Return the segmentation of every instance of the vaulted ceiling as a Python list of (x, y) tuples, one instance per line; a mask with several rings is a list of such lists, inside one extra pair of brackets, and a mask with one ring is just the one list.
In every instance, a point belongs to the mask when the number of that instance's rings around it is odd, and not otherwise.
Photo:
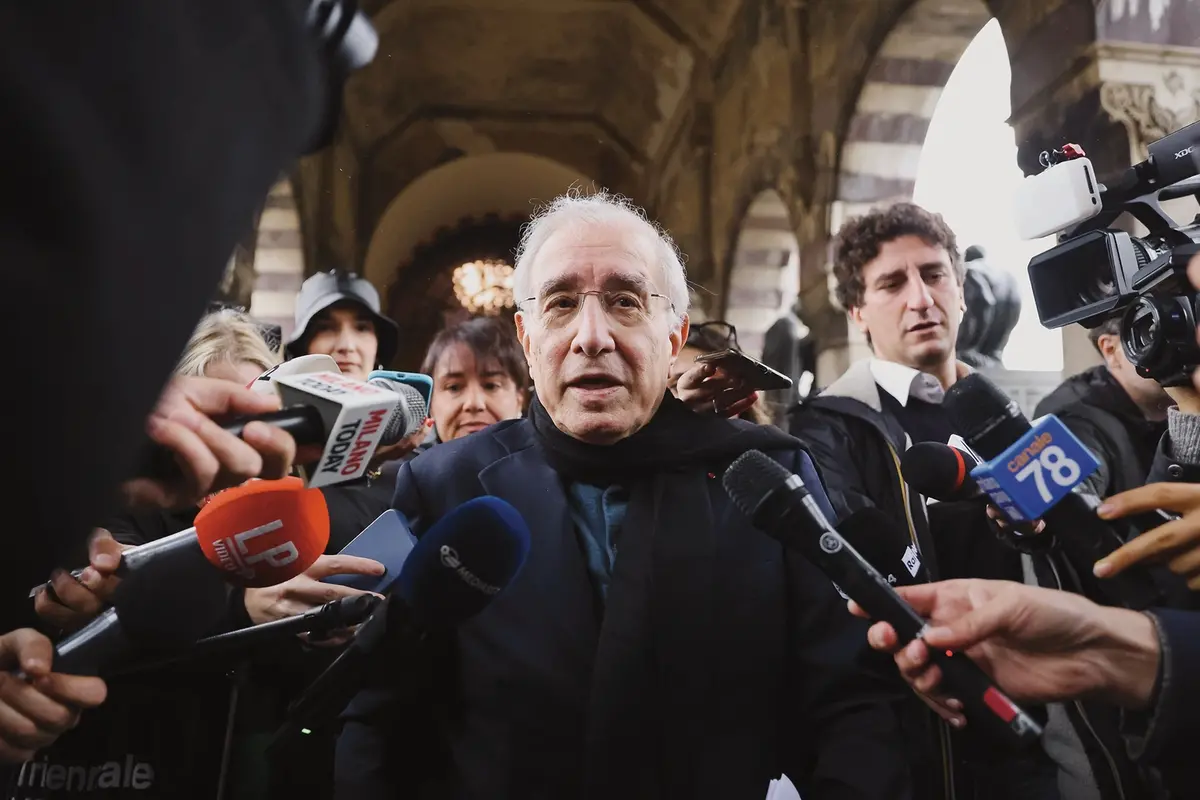
[[(732, 230), (759, 189), (779, 188), (802, 239), (820, 240), (825, 224), (823, 205), (834, 199), (838, 162), (858, 97), (883, 43), (918, 0), (361, 0), (381, 38), (376, 60), (347, 83), (338, 143), (298, 167), (297, 189), (309, 271), (335, 266), (359, 268), (384, 289), (418, 244), (474, 215), (523, 213), (574, 183), (598, 185), (629, 195), (650, 209), (681, 241), (699, 280), (710, 279), (732, 249)], [(981, 19), (1001, 11), (1011, 50), (1054, 6), (1090, 6), (1090, 0), (941, 0), (923, 3)]]

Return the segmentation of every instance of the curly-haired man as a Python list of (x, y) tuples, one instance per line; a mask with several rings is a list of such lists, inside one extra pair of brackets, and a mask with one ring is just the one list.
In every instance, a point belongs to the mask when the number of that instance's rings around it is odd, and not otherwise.
[[(1036, 582), (1041, 572), (1031, 558), (1001, 544), (989, 527), (982, 501), (930, 503), (906, 485), (900, 469), (900, 457), (913, 442), (947, 442), (956, 431), (941, 404), (946, 389), (970, 370), (956, 359), (955, 343), (964, 306), (963, 284), (965, 272), (954, 234), (942, 217), (911, 203), (899, 203), (848, 221), (836, 236), (833, 270), (836, 298), (868, 340), (873, 356), (854, 365), (838, 380), (794, 414), (790, 432), (806, 442), (822, 473), (832, 503), (841, 519), (864, 507), (876, 507), (897, 523), (894, 527), (842, 528), (851, 541), (891, 583), (907, 584), (961, 577), (981, 577)], [(1020, 756), (1000, 754), (951, 732), (914, 697), (897, 708), (908, 743), (915, 797), (1028, 798), (1121, 798), (1138, 785), (1136, 771), (1125, 757), (1114, 725), (1087, 726), (1086, 719), (1111, 723), (1111, 709), (1073, 709), (1050, 705), (1045, 747)]]
[(899, 471), (899, 457), (910, 443), (924, 441), (946, 442), (954, 432), (940, 401), (946, 389), (968, 370), (955, 359), (955, 342), (964, 307), (963, 292), (964, 269), (954, 233), (941, 217), (911, 203), (898, 203), (849, 220), (837, 234), (834, 255), (835, 297), (872, 346), (873, 357), (853, 365), (843, 376), (793, 417), (792, 431), (828, 455), (820, 467), (831, 474), (830, 489), (841, 514), (848, 514), (868, 505), (895, 512), (894, 519), (909, 520), (909, 530), (902, 541), (869, 542), (866, 549), (882, 573), (901, 585), (939, 577), (922, 499), (907, 492)]

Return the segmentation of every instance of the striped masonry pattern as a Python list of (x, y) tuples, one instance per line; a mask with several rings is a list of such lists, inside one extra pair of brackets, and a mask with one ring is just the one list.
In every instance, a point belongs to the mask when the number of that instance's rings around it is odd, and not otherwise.
[(919, 0), (894, 28), (880, 50), (865, 83), (843, 147), (839, 180), (839, 209), (835, 215), (834, 230), (844, 219), (861, 214), (875, 205), (912, 198), (925, 135), (944, 87), (965, 49), (991, 16), (981, 0)]
[(255, 280), (250, 312), (257, 319), (281, 326), (285, 339), (292, 331), (295, 300), (305, 276), (303, 249), (299, 219), (290, 181), (282, 180), (270, 190), (258, 226), (254, 268)]
[(799, 292), (799, 248), (787, 210), (780, 196), (774, 190), (766, 190), (758, 195), (748, 210), (738, 237), (725, 306), (725, 320), (736, 327), (739, 343), (747, 353), (756, 357), (761, 356), (765, 332), (792, 303)]

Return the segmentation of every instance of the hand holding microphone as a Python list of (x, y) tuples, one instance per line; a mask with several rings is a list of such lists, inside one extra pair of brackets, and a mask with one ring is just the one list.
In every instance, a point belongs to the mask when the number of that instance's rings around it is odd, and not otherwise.
[[(32, 759), (37, 749), (47, 746), (78, 723), (81, 709), (96, 707), (105, 700), (107, 688), (100, 678), (60, 674), (52, 671), (53, 646), (47, 637), (31, 629), (19, 629), (0, 636), (0, 763), (20, 763)], [(11, 671), (21, 671), (21, 676)]]
[[(427, 417), (427, 397), (405, 382), (374, 375), (365, 383), (342, 375), (339, 371), (310, 371), (321, 362), (307, 362), (298, 370), (285, 369), (286, 364), (256, 380), (253, 390), (243, 390), (270, 409), (232, 420), (219, 427), (207, 419), (207, 423), (221, 429), (222, 437), (245, 438), (250, 430), (260, 431), (265, 423), (276, 440), (286, 436), (293, 445), (287, 458), (304, 466), (307, 486), (316, 488), (359, 479), (367, 473), (380, 446), (394, 444), (420, 431)], [(139, 468), (140, 475), (161, 479), (175, 468), (170, 451), (151, 450)], [(274, 391), (274, 398), (264, 390), (263, 385)]]
[(195, 504), (211, 492), (239, 484), (253, 477), (280, 478), (287, 474), (296, 455), (296, 443), (285, 431), (261, 422), (249, 422), (241, 431), (240, 437), (222, 428), (213, 418), (267, 413), (280, 410), (280, 398), (253, 392), (230, 381), (201, 377), (176, 377), (167, 386), (147, 423), (147, 433), (155, 444), (170, 454), (173, 468), (166, 474), (141, 475), (126, 483), (122, 490), (128, 505), (179, 508)]
[[(873, 617), (887, 621), (901, 644), (927, 637), (930, 628), (923, 614), (904, 600), (909, 595), (892, 586), (831, 524), (800, 478), (757, 450), (750, 450), (735, 460), (723, 476), (724, 489), (753, 525), (802, 555), (830, 578), (844, 595), (854, 600)], [(1019, 748), (1036, 742), (1042, 733), (1039, 724), (1007, 697), (963, 652), (940, 648), (931, 653), (975, 727), (984, 730), (997, 745)], [(841, 527), (885, 528), (894, 523), (878, 509), (866, 508), (854, 513)]]
[(58, 643), (55, 658), (56, 669), (73, 674), (103, 674), (137, 649), (188, 646), (211, 630), (227, 612), (227, 583), (249, 587), (270, 586), (293, 578), (314, 564), (328, 542), (329, 520), (322, 492), (306, 488), (296, 477), (277, 481), (254, 481), (216, 495), (197, 515), (195, 527), (123, 552), (116, 574), (122, 579), (113, 592), (113, 605), (80, 630)]
[[(940, 502), (950, 502), (980, 498), (985, 496), (970, 472), (980, 463), (973, 455), (950, 445), (933, 442), (920, 442), (912, 445), (903, 455), (901, 470), (906, 483), (922, 495)], [(1039, 549), (1030, 537), (1045, 530), (1045, 523), (1041, 520), (1013, 525), (998, 508), (989, 503), (986, 508), (986, 515), (1002, 533), (1010, 527), (1017, 529), (1015, 536), (1001, 537), (1021, 550)], [(1044, 547), (1048, 541), (1039, 543)]]
[[(906, 682), (928, 699), (941, 715), (959, 725), (966, 724), (959, 699), (935, 657), (942, 649), (964, 652), (1016, 700), (1040, 703), (1093, 697), (1132, 710), (1146, 707), (1158, 673), (1159, 643), (1154, 624), (1146, 615), (1125, 609), (1100, 606), (1079, 595), (1009, 582), (969, 579), (900, 587), (895, 591), (932, 626), (917, 640), (900, 639), (889, 622), (876, 622), (867, 635), (872, 648), (892, 654)], [(851, 611), (862, 618), (879, 618), (852, 602)]]
[(131, 547), (116, 542), (108, 531), (97, 528), (89, 542), (89, 565), (76, 576), (63, 570), (56, 570), (48, 583), (35, 589), (34, 609), (40, 618), (57, 629), (68, 632), (73, 631), (99, 614), (110, 600), (120, 580), (118, 574), (122, 553)]
[[(322, 582), (322, 579), (335, 575), (358, 575), (381, 576), (385, 571), (383, 565), (371, 559), (347, 555), (321, 555), (304, 573), (274, 586), (246, 589), (244, 596), (245, 610), (255, 625), (297, 616), (341, 598), (371, 593), (347, 586)], [(346, 637), (335, 637), (330, 639), (311, 643), (326, 646), (343, 644)]]
[(1138, 535), (1134, 527), (1122, 524), (1120, 529), (1096, 516), (1100, 501), (1082, 485), (1100, 463), (1059, 420), (1050, 414), (1031, 425), (1014, 401), (985, 376), (977, 372), (960, 379), (948, 389), (942, 405), (972, 450), (985, 460), (971, 472), (979, 485), (1012, 522), (1045, 521), (1047, 531), (1076, 572), (1082, 589), (1090, 596), (1106, 597), (1110, 602), (1141, 610), (1159, 602), (1163, 593), (1153, 577), (1145, 568), (1132, 569), (1101, 583), (1091, 576), (1094, 564)]

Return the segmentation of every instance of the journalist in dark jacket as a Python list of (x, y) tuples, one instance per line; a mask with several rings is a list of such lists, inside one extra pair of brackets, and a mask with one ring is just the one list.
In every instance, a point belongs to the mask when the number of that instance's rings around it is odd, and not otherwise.
[[(800, 443), (775, 428), (695, 412), (666, 389), (670, 366), (688, 337), (687, 290), (680, 258), (669, 239), (624, 202), (603, 194), (560, 197), (525, 230), (514, 274), (518, 332), (535, 385), (528, 415), (437, 446), (400, 469), (395, 503), (419, 537), (455, 506), (488, 494), (512, 504), (531, 528), (531, 549), (522, 569), (480, 614), (452, 631), (432, 634), (425, 679), (410, 677), (420, 658), (377, 657), (373, 681), (346, 711), (336, 770), (339, 798), (358, 800), (410, 796), (528, 800), (658, 798), (761, 800), (771, 780), (786, 772), (806, 800), (909, 797), (908, 773), (888, 700), (896, 685), (874, 673), (865, 633), (829, 580), (807, 561), (751, 525), (726, 496), (720, 477), (731, 461), (757, 448), (802, 478), (827, 513), (832, 513), (812, 464)], [(430, 742), (442, 744), (442, 758), (430, 752)]]
[(1088, 331), (1088, 336), (1105, 362), (1069, 378), (1038, 404), (1034, 416), (1055, 414), (1101, 462), (1099, 470), (1088, 479), (1087, 486), (1100, 497), (1116, 494), (1144, 484), (1160, 440), (1166, 431), (1167, 410), (1173, 402), (1157, 382), (1137, 375), (1120, 342), (1120, 317), (1116, 317)]
[[(892, 583), (907, 584), (961, 577), (1004, 579), (1074, 589), (1073, 576), (1048, 554), (1025, 555), (1001, 542), (987, 521), (984, 500), (930, 503), (905, 483), (900, 460), (907, 447), (918, 441), (946, 442), (957, 432), (941, 404), (944, 391), (969, 370), (954, 359), (957, 324), (963, 308), (963, 272), (953, 233), (939, 216), (904, 202), (848, 221), (838, 235), (834, 267), (838, 300), (870, 342), (875, 357), (855, 364), (839, 380), (793, 414), (791, 432), (807, 444), (824, 476), (831, 500), (842, 518), (863, 506), (877, 506), (898, 523), (890, 529), (852, 531), (851, 541)], [(931, 797), (1010, 798), (1102, 797), (1117, 800), (1146, 796), (1140, 774), (1123, 752), (1116, 709), (1057, 705), (1036, 712), (1048, 714), (1044, 747), (1017, 756), (1001, 753), (967, 731), (957, 734), (929, 713), (921, 701), (914, 697), (900, 706), (917, 791)]]

